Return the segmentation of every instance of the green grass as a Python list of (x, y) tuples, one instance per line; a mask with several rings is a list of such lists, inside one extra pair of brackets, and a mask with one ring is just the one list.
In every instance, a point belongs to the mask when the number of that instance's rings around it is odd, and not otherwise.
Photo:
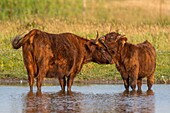
[[(170, 45), (169, 47), (170, 39), (170, 18), (169, 7), (170, 1), (166, 0), (162, 0), (162, 5), (160, 0), (150, 0), (146, 2), (142, 0), (134, 1), (136, 0), (85, 0), (86, 4), (83, 5), (83, 0), (66, 0), (68, 1), (60, 0), (0, 0), (0, 11), (1, 9), (0, 18), (0, 78), (10, 77), (14, 77), (27, 79), (27, 74), (24, 65), (22, 57), (22, 49), (16, 50), (12, 49), (11, 45), (11, 41), (15, 35), (26, 33), (35, 28), (48, 32), (54, 33), (71, 32), (84, 37), (88, 36), (88, 39), (95, 38), (96, 34), (96, 30), (98, 30), (100, 36), (105, 34), (110, 31), (110, 26), (112, 26), (112, 31), (116, 31), (127, 36), (129, 42), (136, 44), (142, 42), (146, 40), (150, 41), (156, 49), (157, 53), (157, 65), (155, 73), (155, 79), (159, 81), (163, 79), (163, 76), (166, 80), (170, 80)], [(89, 63), (84, 65), (82, 71), (78, 75), (76, 79), (79, 80), (99, 80), (97, 79), (104, 80), (119, 80), (121, 79), (120, 75), (116, 69), (114, 65), (100, 65), (93, 63)]]

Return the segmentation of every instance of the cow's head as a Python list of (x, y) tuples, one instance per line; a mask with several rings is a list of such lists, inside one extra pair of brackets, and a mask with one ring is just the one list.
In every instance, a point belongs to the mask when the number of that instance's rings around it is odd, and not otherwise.
[(108, 51), (112, 56), (114, 62), (116, 63), (120, 56), (120, 53), (122, 49), (127, 41), (127, 38), (125, 36), (115, 32), (113, 32), (106, 34), (107, 35), (101, 37), (98, 39), (100, 43), (101, 43), (106, 46), (106, 47)]
[(86, 60), (88, 61), (92, 61), (100, 64), (112, 64), (113, 62), (111, 54), (108, 52), (107, 47), (98, 40), (98, 32), (95, 40), (91, 39), (93, 40), (88, 40), (86, 44), (85, 45), (88, 56)]

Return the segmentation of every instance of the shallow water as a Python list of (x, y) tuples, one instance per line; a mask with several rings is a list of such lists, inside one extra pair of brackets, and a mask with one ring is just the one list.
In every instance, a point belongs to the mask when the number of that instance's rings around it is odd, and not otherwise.
[(122, 84), (120, 85), (83, 85), (79, 86), (77, 85), (72, 87), (73, 92), (69, 94), (60, 92), (60, 86), (42, 86), (42, 92), (36, 92), (36, 87), (34, 87), (33, 93), (29, 92), (29, 86), (0, 86), (0, 113), (57, 113), (71, 113), (75, 112), (86, 113), (123, 113), (127, 112), (134, 113), (166, 113), (170, 112), (169, 110), (170, 102), (170, 85), (153, 85), (153, 91), (147, 92), (147, 86), (143, 84), (142, 88), (143, 92), (124, 92), (124, 88)]

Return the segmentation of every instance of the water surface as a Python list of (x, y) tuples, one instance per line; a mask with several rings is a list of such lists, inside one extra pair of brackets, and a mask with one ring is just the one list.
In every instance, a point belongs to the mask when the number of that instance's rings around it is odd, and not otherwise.
[(91, 84), (93, 85), (83, 85), (79, 86), (77, 85), (72, 87), (73, 92), (69, 94), (60, 92), (60, 86), (42, 86), (42, 92), (36, 92), (36, 86), (33, 92), (29, 92), (29, 86), (0, 86), (0, 113), (52, 113), (50, 112), (57, 113), (55, 112), (64, 113), (71, 113), (75, 112), (84, 113), (123, 113), (127, 112), (134, 113), (168, 113), (170, 104), (170, 85), (153, 85), (153, 91), (147, 92), (147, 86), (145, 85), (142, 86), (142, 92), (125, 92), (123, 85), (97, 85)]

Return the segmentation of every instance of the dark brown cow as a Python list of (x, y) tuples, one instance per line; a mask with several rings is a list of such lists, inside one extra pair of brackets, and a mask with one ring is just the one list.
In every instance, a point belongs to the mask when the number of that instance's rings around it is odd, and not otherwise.
[(129, 85), (131, 86), (132, 90), (135, 90), (136, 86), (137, 83), (138, 87), (138, 90), (141, 90), (142, 82), (142, 78), (147, 77), (147, 82), (148, 90), (151, 90), (151, 88), (154, 82), (154, 73), (156, 65), (156, 52), (154, 48), (147, 40), (142, 43), (135, 45), (127, 42), (127, 38), (122, 35), (119, 34), (114, 32), (111, 32), (100, 38), (99, 41), (105, 45), (109, 51), (110, 55), (111, 54), (117, 69), (120, 73), (124, 82), (124, 87), (125, 85), (126, 90), (129, 90)]
[[(73, 83), (73, 81), (77, 73), (79, 73), (81, 69), (83, 64), (85, 64), (89, 62), (95, 62), (101, 64), (107, 64), (112, 62), (112, 60), (111, 55), (106, 52), (106, 49), (102, 44), (95, 40), (91, 40), (85, 39), (71, 33), (53, 34), (48, 33), (40, 31), (40, 30), (35, 29), (26, 34), (22, 39), (18, 36), (12, 41), (12, 45), (14, 49), (19, 49), (22, 45), (24, 63), (27, 70), (30, 89), (31, 90), (33, 89), (34, 79), (35, 78), (37, 78), (37, 86), (38, 90), (42, 90), (41, 89), (42, 82), (44, 77), (57, 77), (59, 80), (61, 87), (64, 92), (66, 84), (67, 83), (67, 87), (67, 91), (71, 91), (71, 87)], [(67, 78), (67, 82), (66, 81), (66, 76)]]

